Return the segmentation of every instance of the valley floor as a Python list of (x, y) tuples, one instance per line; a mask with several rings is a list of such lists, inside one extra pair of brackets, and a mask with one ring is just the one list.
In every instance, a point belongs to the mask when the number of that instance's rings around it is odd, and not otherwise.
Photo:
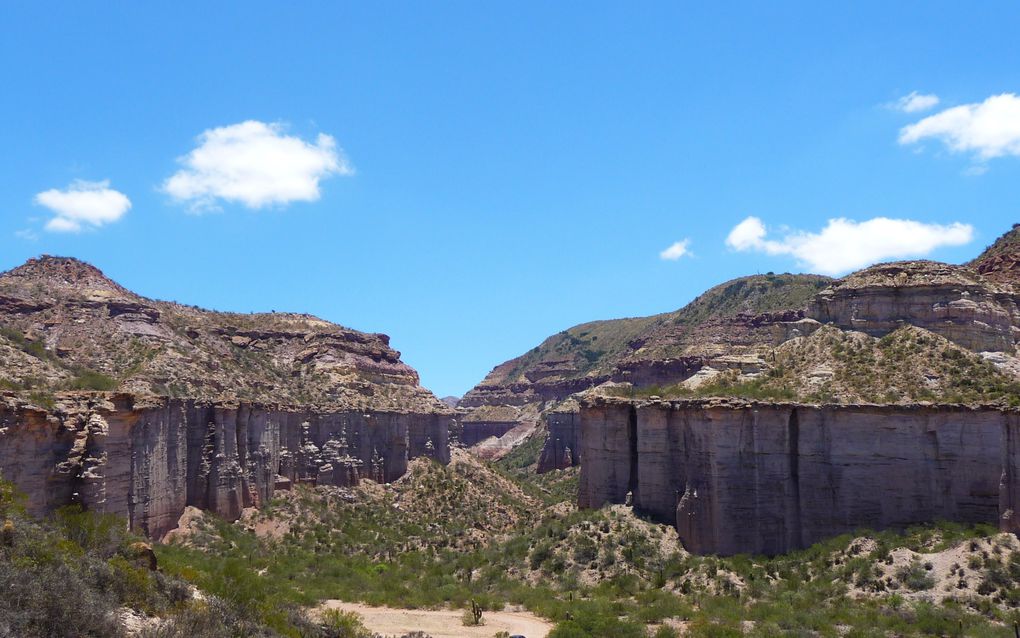
[(328, 600), (319, 609), (337, 609), (358, 614), (369, 630), (384, 635), (399, 635), (421, 630), (433, 638), (490, 638), (499, 631), (505, 631), (512, 635), (522, 635), (528, 638), (545, 638), (553, 628), (552, 624), (528, 612), (505, 612), (486, 611), (483, 617), (484, 625), (472, 627), (463, 626), (463, 610), (414, 610), (372, 606)]

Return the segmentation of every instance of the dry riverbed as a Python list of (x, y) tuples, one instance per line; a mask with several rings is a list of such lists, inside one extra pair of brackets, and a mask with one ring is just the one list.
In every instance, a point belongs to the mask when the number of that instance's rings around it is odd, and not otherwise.
[(518, 634), (530, 638), (545, 638), (552, 628), (552, 624), (528, 612), (502, 612), (486, 611), (483, 617), (484, 625), (479, 627), (465, 627), (462, 622), (463, 610), (415, 610), (380, 607), (330, 600), (322, 604), (319, 609), (338, 609), (359, 614), (366, 627), (374, 632), (385, 635), (399, 635), (413, 631), (422, 631), (434, 638), (492, 638), (498, 631), (506, 631), (512, 635)]

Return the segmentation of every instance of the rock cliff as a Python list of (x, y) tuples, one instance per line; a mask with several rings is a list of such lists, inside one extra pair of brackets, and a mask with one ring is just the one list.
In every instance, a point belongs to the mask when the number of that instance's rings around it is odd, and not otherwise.
[(468, 413), (500, 407), (513, 413), (506, 418), (536, 422), (567, 397), (594, 392), (625, 396), (731, 396), (816, 403), (911, 403), (920, 401), (1015, 404), (1020, 402), (1020, 360), (1014, 355), (1020, 338), (1020, 296), (1015, 286), (1020, 260), (1020, 228), (1015, 227), (966, 266), (919, 261), (879, 264), (836, 280), (804, 275), (758, 275), (720, 284), (675, 313), (583, 324), (553, 336), (531, 351), (497, 367), (459, 403)]
[(284, 313), (241, 314), (210, 311), (175, 303), (147, 299), (120, 286), (89, 264), (71, 258), (41, 257), (0, 275), (0, 404), (0, 474), (27, 493), (32, 507), (39, 512), (71, 503), (124, 516), (131, 527), (158, 537), (175, 525), (185, 506), (196, 506), (235, 519), (244, 507), (257, 506), (294, 482), (348, 486), (364, 477), (386, 483), (403, 475), (411, 458), (426, 456), (449, 462), (449, 429), (455, 412), (419, 385), (417, 373), (390, 347), (387, 335), (362, 333), (307, 315)]
[(133, 529), (158, 537), (174, 527), (186, 506), (195, 506), (235, 520), (245, 507), (256, 507), (272, 498), (274, 491), (298, 482), (321, 485), (350, 485), (364, 478), (386, 483), (404, 475), (410, 458), (425, 457), (449, 463), (449, 415), (384, 412), (332, 412), (240, 402), (222, 403), (149, 397), (144, 399), (128, 394), (77, 393), (62, 395), (56, 407), (47, 412), (9, 395), (0, 406), (0, 466), (4, 476), (29, 495), (29, 505), (37, 513), (76, 502), (90, 510), (122, 515)]
[(722, 554), (750, 553), (775, 555), (808, 546), (824, 538), (861, 529), (900, 528), (919, 523), (947, 520), (969, 523), (1000, 523), (1004, 529), (1015, 530), (1020, 483), (1017, 478), (1020, 416), (1016, 411), (948, 405), (826, 405), (767, 404), (720, 400), (674, 401), (642, 401), (596, 398), (582, 407), (580, 417), (582, 467), (578, 505), (588, 508), (632, 499), (635, 508), (676, 527), (686, 548), (692, 552)]
[(1020, 311), (1017, 297), (1011, 286), (999, 285), (970, 268), (932, 262), (900, 262), (878, 265), (850, 275), (823, 291), (813, 299), (807, 315), (822, 323), (831, 323), (841, 328), (881, 336), (905, 325), (921, 327), (941, 335), (972, 351), (1012, 351), (1020, 334)]
[(567, 411), (552, 411), (546, 415), (547, 436), (538, 461), (537, 472), (541, 474), (549, 471), (581, 465), (580, 430), (580, 422), (579, 413), (575, 410)]

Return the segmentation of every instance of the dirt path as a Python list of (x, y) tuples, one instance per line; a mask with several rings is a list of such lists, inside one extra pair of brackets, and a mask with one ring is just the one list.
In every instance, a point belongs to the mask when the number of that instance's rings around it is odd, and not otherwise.
[(411, 610), (382, 607), (374, 607), (334, 600), (324, 602), (320, 609), (332, 608), (355, 612), (361, 616), (367, 629), (385, 635), (399, 635), (416, 630), (425, 632), (434, 638), (491, 638), (499, 631), (508, 631), (511, 635), (519, 634), (529, 638), (545, 638), (552, 628), (551, 624), (528, 612), (484, 612), (483, 619), (485, 623), (482, 627), (465, 627), (462, 623), (463, 610)]

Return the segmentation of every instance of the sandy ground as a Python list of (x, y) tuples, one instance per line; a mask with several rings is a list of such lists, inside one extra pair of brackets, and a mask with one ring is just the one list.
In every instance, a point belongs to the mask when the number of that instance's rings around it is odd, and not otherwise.
[(370, 606), (331, 600), (325, 602), (319, 609), (332, 608), (355, 612), (361, 616), (366, 627), (372, 631), (385, 635), (399, 635), (416, 630), (425, 632), (434, 638), (491, 638), (499, 631), (508, 631), (511, 635), (519, 634), (529, 638), (545, 638), (552, 628), (551, 624), (528, 612), (498, 612), (486, 611), (483, 616), (484, 625), (480, 627), (465, 627), (462, 623), (463, 610), (411, 610)]

